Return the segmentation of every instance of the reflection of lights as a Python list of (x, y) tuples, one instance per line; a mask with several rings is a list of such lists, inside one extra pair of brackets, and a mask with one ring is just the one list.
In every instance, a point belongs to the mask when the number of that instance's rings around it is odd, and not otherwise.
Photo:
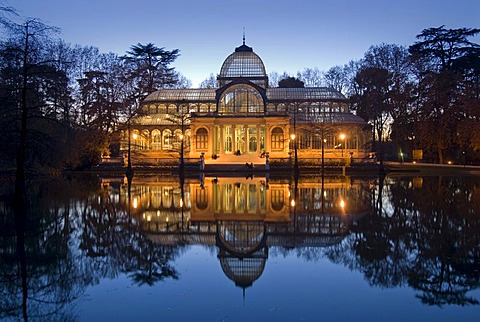
[(137, 208), (138, 206), (138, 202), (137, 198), (134, 198), (133, 201), (133, 208)]
[(294, 207), (295, 207), (295, 201), (293, 198), (291, 201), (291, 206)]
[(343, 208), (345, 207), (345, 203), (344, 200), (341, 200), (340, 203), (340, 207)]

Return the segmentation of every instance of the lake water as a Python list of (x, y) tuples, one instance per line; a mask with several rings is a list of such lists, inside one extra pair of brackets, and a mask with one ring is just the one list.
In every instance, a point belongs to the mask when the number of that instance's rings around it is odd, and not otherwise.
[(357, 177), (334, 176), (268, 177), (189, 177), (182, 179), (174, 175), (136, 175), (130, 183), (122, 176), (80, 176), (29, 183), (29, 205), (26, 209), (27, 222), (18, 221), (18, 208), (12, 208), (13, 187), (4, 181), (0, 192), (0, 318), (5, 320), (58, 321), (406, 321), (475, 321), (480, 315), (480, 177), (417, 176)]

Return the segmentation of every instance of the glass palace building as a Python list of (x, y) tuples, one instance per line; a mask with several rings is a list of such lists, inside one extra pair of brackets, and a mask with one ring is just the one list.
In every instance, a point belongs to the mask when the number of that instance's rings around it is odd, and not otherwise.
[[(224, 162), (239, 162), (265, 163), (263, 157), (268, 153), (270, 161), (292, 159), (295, 148), (299, 162), (317, 162), (323, 155), (326, 160), (333, 159), (363, 158), (366, 154), (365, 145), (368, 131), (366, 121), (350, 112), (348, 99), (338, 91), (328, 87), (290, 88), (269, 87), (266, 69), (262, 60), (244, 41), (223, 63), (217, 78), (219, 88), (181, 89), (163, 89), (153, 92), (142, 102), (140, 114), (130, 123), (130, 146), (132, 158), (138, 163), (159, 163), (178, 160), (180, 152), (187, 159), (197, 159), (203, 156), (206, 163)], [(126, 151), (128, 147), (128, 131), (123, 131), (121, 150)]]

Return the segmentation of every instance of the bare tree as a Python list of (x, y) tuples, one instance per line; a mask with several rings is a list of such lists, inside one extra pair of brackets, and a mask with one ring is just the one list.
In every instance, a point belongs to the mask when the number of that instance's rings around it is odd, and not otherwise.
[(209, 77), (202, 81), (199, 86), (201, 88), (218, 88), (219, 86), (218, 82), (214, 74), (212, 72)]

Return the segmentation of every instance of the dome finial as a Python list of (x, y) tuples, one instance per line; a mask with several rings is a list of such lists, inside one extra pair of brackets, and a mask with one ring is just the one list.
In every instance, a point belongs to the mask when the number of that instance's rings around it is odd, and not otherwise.
[(243, 45), (245, 45), (245, 27), (243, 27)]

